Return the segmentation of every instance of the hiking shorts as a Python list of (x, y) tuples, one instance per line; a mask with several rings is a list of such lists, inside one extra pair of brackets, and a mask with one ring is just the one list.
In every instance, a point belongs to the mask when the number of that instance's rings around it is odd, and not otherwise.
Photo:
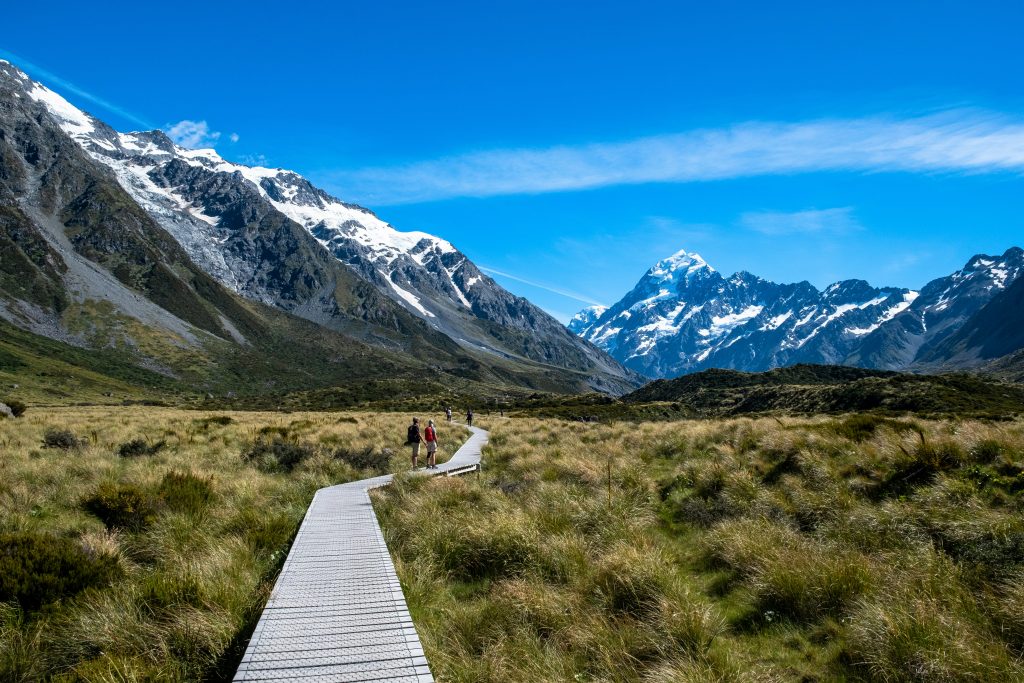
[(420, 450), (420, 442), (415, 442), (411, 444), (412, 452), (412, 457), (418, 457)]
[(437, 441), (428, 441), (427, 444), (427, 450), (428, 454), (434, 454), (437, 450)]

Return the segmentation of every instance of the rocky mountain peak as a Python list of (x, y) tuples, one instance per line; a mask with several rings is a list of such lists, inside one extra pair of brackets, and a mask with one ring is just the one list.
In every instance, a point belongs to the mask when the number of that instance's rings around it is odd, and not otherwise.
[(583, 309), (579, 312), (569, 321), (568, 326), (569, 330), (576, 334), (581, 334), (588, 329), (608, 310), (608, 306), (598, 305), (593, 305)]
[(928, 283), (920, 292), (894, 287), (878, 288), (861, 279), (843, 280), (819, 291), (809, 283), (778, 284), (743, 271), (724, 279), (699, 257), (684, 250), (658, 262), (622, 300), (603, 311), (583, 310), (570, 322), (570, 329), (608, 351), (617, 359), (633, 369), (653, 377), (668, 377), (714, 367), (759, 371), (800, 362), (857, 365), (874, 368), (903, 369), (933, 358), (935, 347), (1024, 271), (1024, 252), (1014, 246), (1000, 257), (977, 255), (961, 270)]
[(662, 282), (670, 282), (679, 279), (685, 279), (716, 272), (699, 254), (688, 252), (684, 249), (656, 263), (648, 272), (647, 277)]

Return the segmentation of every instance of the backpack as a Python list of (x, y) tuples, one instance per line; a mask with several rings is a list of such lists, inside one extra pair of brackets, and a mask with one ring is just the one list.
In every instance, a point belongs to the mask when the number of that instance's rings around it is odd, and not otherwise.
[(436, 440), (436, 433), (433, 427), (428, 426), (425, 431), (425, 440), (429, 442)]
[(418, 425), (410, 425), (408, 429), (407, 438), (407, 444), (420, 443), (420, 438)]

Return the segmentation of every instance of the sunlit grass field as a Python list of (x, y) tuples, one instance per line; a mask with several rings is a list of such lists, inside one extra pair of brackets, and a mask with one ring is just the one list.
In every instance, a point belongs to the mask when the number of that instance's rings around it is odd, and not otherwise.
[(1024, 681), (1024, 505), (1024, 425), (1020, 422), (926, 421), (857, 415), (844, 418), (780, 418), (604, 424), (531, 419), (491, 419), (482, 425), (492, 430), (482, 478), (428, 480), (403, 478), (373, 495), (432, 669), (440, 681), (647, 681)]
[[(93, 408), (30, 408), (22, 418), (0, 420), (0, 681), (164, 681), (229, 680), (316, 488), (409, 467), (403, 443), (408, 416), (403, 414), (206, 412), (140, 407), (97, 407)], [(462, 442), (464, 429), (443, 429), (444, 447)]]

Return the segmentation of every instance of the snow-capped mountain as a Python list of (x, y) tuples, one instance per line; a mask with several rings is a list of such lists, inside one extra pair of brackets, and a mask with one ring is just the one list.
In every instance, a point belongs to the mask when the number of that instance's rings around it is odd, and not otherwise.
[(567, 326), (571, 332), (578, 334), (583, 330), (589, 327), (606, 312), (608, 307), (601, 305), (593, 305), (583, 309), (575, 315), (569, 322)]
[[(361, 335), (360, 323), (369, 322), (396, 331), (395, 343), (407, 346), (419, 333), (395, 311), (403, 309), (446, 340), (452, 348), (516, 361), (521, 359), (585, 374), (594, 388), (622, 391), (638, 381), (600, 350), (569, 333), (562, 325), (527, 301), (506, 292), (447, 241), (422, 232), (400, 232), (366, 209), (333, 198), (295, 172), (230, 163), (211, 149), (190, 150), (177, 145), (160, 131), (120, 133), (5, 63), (0, 63), (0, 83), (20, 105), (9, 116), (12, 135), (19, 125), (17, 115), (45, 116), (91, 160), (103, 166), (138, 206), (183, 249), (193, 263), (230, 290), (246, 298), (284, 310), (330, 328)], [(380, 304), (380, 295), (392, 300), (398, 309)]]
[(743, 271), (725, 278), (698, 255), (681, 251), (655, 264), (623, 299), (603, 312), (585, 308), (570, 324), (570, 329), (604, 349), (629, 368), (653, 377), (669, 377), (714, 367), (756, 371), (799, 363), (851, 364), (869, 368), (904, 369), (917, 362), (936, 361), (927, 354), (1018, 276), (1024, 264), (1024, 253), (1014, 247), (1000, 257), (975, 256), (961, 271), (927, 284), (920, 292), (895, 288), (875, 288), (861, 280), (841, 281), (820, 291), (809, 283), (777, 284)]
[[(872, 368), (889, 369), (923, 368), (941, 366), (953, 358), (945, 346), (945, 340), (959, 331), (969, 319), (977, 313), (997, 295), (1013, 284), (1024, 270), (1024, 251), (1015, 246), (998, 256), (975, 255), (959, 270), (948, 276), (933, 280), (922, 288), (919, 296), (905, 312), (872, 332), (848, 359), (849, 364)], [(959, 366), (971, 365), (966, 357), (960, 357)], [(1018, 311), (1018, 319), (1023, 324), (1021, 317), (1024, 311)]]

